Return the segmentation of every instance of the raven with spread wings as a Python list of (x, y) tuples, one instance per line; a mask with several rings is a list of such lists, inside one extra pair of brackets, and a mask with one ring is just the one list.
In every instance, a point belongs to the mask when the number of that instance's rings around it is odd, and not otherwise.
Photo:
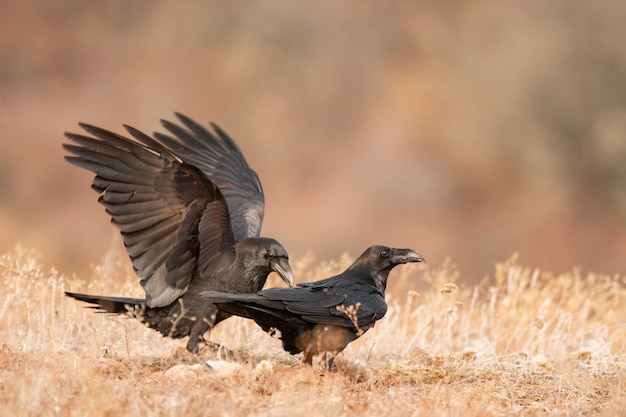
[(249, 166), (235, 142), (214, 123), (212, 132), (185, 116), (177, 113), (180, 124), (161, 121), (168, 134), (156, 133), (151, 137), (129, 126), (124, 126), (133, 139), (87, 124), (79, 124), (89, 135), (65, 133), (70, 142), (62, 145), (71, 155), (64, 157), (71, 163), (96, 173), (91, 187), (100, 194), (99, 202), (104, 205), (114, 224), (120, 231), (127, 251), (146, 295), (144, 299), (90, 295), (65, 292), (68, 296), (92, 304), (95, 309), (110, 313), (131, 314), (165, 336), (176, 338), (189, 337), (187, 349), (196, 355), (205, 332), (231, 315), (217, 309), (210, 301), (198, 295), (205, 290), (232, 293), (253, 293), (261, 290), (273, 270), (290, 286), (294, 283), (287, 252), (276, 239), (259, 237), (264, 211), (264, 196), (258, 176)]

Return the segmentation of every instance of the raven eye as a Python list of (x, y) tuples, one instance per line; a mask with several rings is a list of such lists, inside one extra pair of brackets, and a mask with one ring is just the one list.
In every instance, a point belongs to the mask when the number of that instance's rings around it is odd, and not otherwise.
[(389, 257), (389, 252), (387, 251), (381, 251), (380, 254), (381, 257), (385, 258)]
[(270, 260), (272, 260), (274, 258), (274, 254), (271, 252), (267, 252), (266, 254), (266, 258)]

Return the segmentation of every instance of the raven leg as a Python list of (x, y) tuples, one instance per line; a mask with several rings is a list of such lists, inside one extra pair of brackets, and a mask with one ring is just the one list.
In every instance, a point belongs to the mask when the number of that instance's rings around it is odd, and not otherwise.
[(335, 371), (336, 367), (334, 363), (335, 355), (334, 355), (329, 352), (326, 352), (321, 356), (320, 361), (322, 363), (323, 371)]

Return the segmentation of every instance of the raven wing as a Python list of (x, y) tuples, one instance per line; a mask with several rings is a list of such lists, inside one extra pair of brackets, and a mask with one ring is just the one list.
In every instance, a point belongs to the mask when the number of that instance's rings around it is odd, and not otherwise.
[(358, 327), (364, 331), (376, 321), (384, 316), (387, 307), (384, 299), (374, 286), (357, 283), (346, 285), (332, 286), (328, 280), (324, 280), (325, 285), (308, 285), (292, 288), (274, 288), (262, 291), (258, 294), (274, 301), (281, 301), (290, 313), (299, 315), (305, 320), (313, 323), (332, 324), (347, 327)]
[(137, 142), (100, 128), (80, 123), (81, 127), (94, 137), (65, 133), (74, 144), (63, 144), (64, 149), (74, 155), (65, 157), (70, 163), (94, 172), (96, 176), (91, 187), (100, 194), (99, 202), (105, 206), (115, 225), (120, 229), (127, 251), (146, 294), (146, 301), (149, 307), (160, 307), (170, 304), (185, 292), (198, 267), (199, 261), (201, 266), (225, 254), (232, 253), (233, 239), (227, 204), (219, 189), (200, 171), (184, 162), (162, 145), (146, 135), (130, 127), (125, 127)]
[(366, 330), (386, 313), (386, 302), (375, 287), (369, 285), (355, 284), (337, 287), (306, 284), (292, 288), (272, 288), (253, 294), (228, 294), (209, 291), (201, 293), (202, 297), (207, 297), (218, 304), (223, 303), (219, 308), (230, 313), (254, 319), (260, 314), (270, 315), (276, 319), (286, 321), (294, 317), (314, 324), (331, 324), (353, 328), (358, 326), (361, 330)]
[(155, 138), (176, 154), (183, 161), (198, 168), (205, 175), (213, 181), (223, 194), (227, 202), (231, 218), (233, 234), (236, 241), (246, 238), (259, 236), (264, 213), (264, 196), (261, 184), (256, 172), (249, 167), (241, 151), (232, 139), (215, 124), (211, 123), (214, 133), (180, 113), (176, 113), (183, 126), (164, 120), (160, 121), (171, 135), (160, 133), (154, 133)]

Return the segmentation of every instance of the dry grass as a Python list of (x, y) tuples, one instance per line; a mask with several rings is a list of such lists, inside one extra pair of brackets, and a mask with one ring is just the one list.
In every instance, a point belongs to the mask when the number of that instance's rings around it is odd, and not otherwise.
[[(251, 322), (234, 318), (222, 324), (211, 337), (246, 356), (243, 362), (222, 362), (215, 372), (206, 372), (189, 357), (182, 342), (165, 339), (132, 320), (95, 314), (76, 302), (62, 297), (63, 290), (126, 295), (140, 295), (134, 276), (116, 262), (113, 253), (94, 272), (99, 279), (90, 284), (52, 271), (43, 271), (34, 252), (18, 247), (0, 257), (2, 295), (0, 307), (0, 399), (3, 415), (117, 416), (122, 415), (160, 416), (169, 415), (235, 416), (352, 415), (418, 416), (573, 415), (621, 415), (626, 404), (626, 291), (623, 278), (581, 273), (579, 269), (557, 276), (519, 266), (515, 257), (497, 266), (493, 280), (470, 289), (455, 281), (458, 273), (450, 263), (437, 267), (399, 267), (392, 275), (391, 288), (409, 288), (408, 281), (422, 280), (428, 284), (429, 291), (390, 294), (388, 315), (339, 357), (340, 371), (324, 374), (319, 367), (302, 365), (297, 358), (283, 352), (279, 342), (265, 335)], [(317, 264), (307, 258), (294, 262), (294, 272), (301, 280), (318, 278), (341, 270), (350, 260), (343, 256), (339, 261)], [(204, 356), (213, 360), (215, 355), (205, 350)]]

